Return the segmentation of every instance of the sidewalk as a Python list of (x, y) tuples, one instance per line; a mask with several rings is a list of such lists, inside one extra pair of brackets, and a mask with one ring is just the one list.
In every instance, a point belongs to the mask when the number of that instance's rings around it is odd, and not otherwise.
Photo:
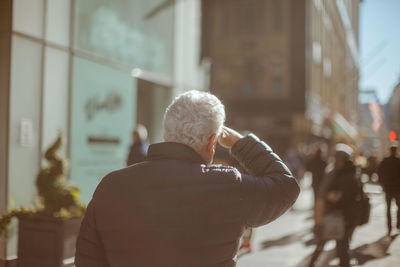
[[(311, 231), (313, 225), (312, 214), (312, 192), (309, 188), (310, 180), (306, 177), (302, 183), (303, 190), (293, 208), (277, 220), (265, 226), (254, 229), (252, 242), (253, 244), (253, 252), (249, 254), (239, 255), (237, 267), (264, 267), (268, 266), (275, 267), (306, 267), (310, 256), (314, 249), (313, 238)], [(369, 223), (356, 229), (351, 243), (352, 255), (352, 262), (353, 266), (377, 267), (395, 267), (400, 266), (400, 237), (397, 237), (396, 232), (392, 232), (392, 237), (386, 236), (386, 209), (383, 195), (379, 186), (375, 185), (367, 185), (364, 187), (371, 199), (371, 214)], [(331, 241), (326, 244), (324, 251), (321, 255), (317, 263), (316, 267), (337, 266), (338, 261), (335, 257), (335, 242)]]

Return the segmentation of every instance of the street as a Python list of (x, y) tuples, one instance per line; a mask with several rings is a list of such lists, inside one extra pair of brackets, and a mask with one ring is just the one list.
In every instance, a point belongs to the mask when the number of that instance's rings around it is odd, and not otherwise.
[[(312, 214), (312, 192), (310, 189), (310, 177), (305, 177), (301, 183), (302, 191), (297, 201), (291, 210), (275, 221), (265, 226), (254, 229), (252, 241), (253, 247), (253, 252), (246, 254), (239, 254), (237, 267), (264, 267), (268, 266), (291, 267), (306, 267), (315, 246), (311, 229), (313, 225)], [(363, 189), (369, 194), (371, 206), (371, 213), (369, 223), (356, 229), (351, 242), (351, 262), (352, 266), (358, 266), (373, 267), (371, 266), (391, 267), (400, 266), (400, 241), (397, 230), (392, 231), (392, 237), (387, 237), (386, 220), (386, 207), (383, 194), (379, 186), (366, 184)], [(325, 246), (324, 251), (316, 263), (316, 267), (338, 266), (339, 262), (335, 255), (335, 241), (329, 241)], [(392, 204), (392, 218), (395, 218), (395, 209)]]

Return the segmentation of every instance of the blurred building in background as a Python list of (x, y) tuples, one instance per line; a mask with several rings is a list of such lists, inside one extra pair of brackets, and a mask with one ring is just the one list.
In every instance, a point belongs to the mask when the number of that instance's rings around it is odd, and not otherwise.
[(330, 1), (314, 0), (279, 1), (271, 0), (260, 1), (254, 0), (226, 0), (220, 1), (202, 0), (202, 58), (211, 62), (210, 90), (223, 99), (227, 109), (228, 124), (235, 128), (253, 131), (265, 138), (279, 151), (283, 152), (289, 147), (301, 142), (320, 140), (330, 143), (333, 139), (354, 143), (357, 137), (359, 60), (358, 35), (359, 5), (361, 1), (343, 0)]
[[(81, 189), (83, 201), (87, 203), (101, 178), (108, 172), (123, 167), (131, 141), (131, 133), (137, 123), (144, 124), (148, 129), (150, 142), (161, 141), (161, 126), (163, 114), (172, 97), (183, 90), (205, 88), (207, 83), (207, 67), (199, 64), (200, 50), (201, 0), (181, 1), (155, 0), (84, 0), (3, 0), (0, 5), (0, 142), (0, 213), (9, 208), (23, 205), (28, 206), (37, 198), (35, 179), (41, 165), (43, 152), (55, 138), (60, 129), (66, 138), (64, 153), (71, 161), (70, 179)], [(14, 223), (10, 228), (7, 254), (4, 239), (0, 245), (0, 266), (3, 259), (16, 255), (17, 228)]]
[(387, 126), (390, 132), (390, 136), (389, 137), (390, 139), (399, 140), (400, 130), (400, 81), (394, 88), (391, 96), (387, 104), (386, 111), (387, 120), (388, 124)]
[(380, 104), (378, 97), (375, 90), (364, 90), (360, 92), (360, 98), (361, 102), (359, 105), (360, 110), (359, 113), (359, 124), (358, 147), (359, 151), (367, 157), (374, 156), (380, 159), (387, 153), (387, 147), (389, 142), (388, 135), (388, 129), (385, 123), (386, 119), (385, 106)]

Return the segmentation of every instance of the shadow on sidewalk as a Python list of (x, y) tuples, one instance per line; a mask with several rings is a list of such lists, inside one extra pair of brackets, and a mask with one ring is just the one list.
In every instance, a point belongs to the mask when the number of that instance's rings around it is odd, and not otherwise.
[(284, 246), (293, 243), (297, 242), (302, 241), (305, 236), (310, 232), (308, 230), (307, 232), (303, 232), (291, 234), (287, 235), (275, 240), (268, 240), (261, 243), (261, 249), (266, 249), (271, 247), (280, 246)]
[[(278, 239), (272, 240), (267, 240), (261, 243), (261, 244), (260, 250), (269, 249), (267, 248), (278, 246), (282, 246), (289, 245), (289, 244), (302, 241), (305, 236), (311, 231), (307, 230), (306, 230), (299, 233), (295, 233), (284, 236)], [(252, 252), (244, 251), (239, 251), (237, 256), (239, 258), (247, 254), (251, 253)]]
[[(397, 234), (389, 237), (388, 236), (384, 236), (376, 241), (371, 243), (362, 245), (354, 249), (350, 252), (351, 258), (357, 262), (357, 265), (362, 265), (371, 260), (381, 259), (389, 255), (387, 251), (391, 244), (397, 237)], [(323, 251), (320, 255), (314, 267), (338, 266), (329, 264), (336, 256), (335, 249), (327, 251)], [(307, 267), (311, 258), (311, 255), (309, 255), (298, 264), (294, 267)]]
[(389, 255), (387, 251), (393, 241), (397, 238), (398, 234), (389, 237), (385, 236), (374, 242), (369, 244), (365, 244), (351, 251), (351, 257), (357, 259), (359, 265), (362, 265), (368, 261), (376, 259), (380, 259), (385, 257)]

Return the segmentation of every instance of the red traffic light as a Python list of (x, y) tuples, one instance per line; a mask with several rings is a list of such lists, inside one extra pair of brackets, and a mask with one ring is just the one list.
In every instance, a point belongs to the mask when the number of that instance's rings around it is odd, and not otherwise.
[(393, 131), (390, 131), (389, 136), (390, 141), (393, 141), (397, 139), (397, 135), (395, 131), (391, 130)]

